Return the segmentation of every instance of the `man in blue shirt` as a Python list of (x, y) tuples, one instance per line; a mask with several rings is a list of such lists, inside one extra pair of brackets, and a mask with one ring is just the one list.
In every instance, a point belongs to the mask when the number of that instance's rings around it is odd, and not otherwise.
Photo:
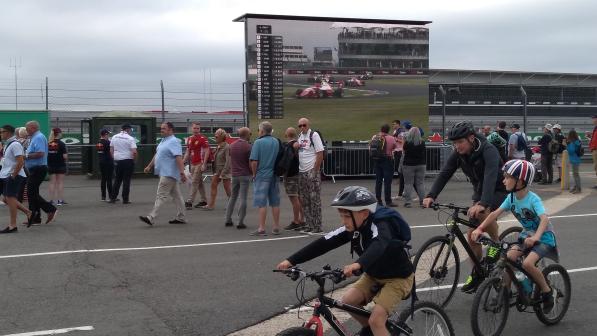
[(154, 167), (154, 174), (160, 176), (154, 208), (148, 216), (139, 216), (140, 220), (149, 225), (153, 225), (156, 217), (161, 206), (171, 197), (177, 208), (177, 214), (175, 218), (169, 221), (170, 224), (185, 224), (185, 207), (183, 197), (180, 188), (179, 181), (186, 183), (186, 176), (184, 172), (184, 165), (182, 157), (182, 147), (179, 140), (174, 135), (174, 125), (170, 122), (166, 122), (161, 124), (160, 130), (162, 139), (157, 148), (156, 153), (149, 164), (145, 167), (144, 172), (149, 173)]
[(40, 195), (39, 190), (41, 184), (44, 180), (48, 170), (47, 164), (48, 144), (46, 137), (39, 131), (40, 127), (38, 121), (28, 121), (25, 126), (28, 134), (31, 136), (31, 141), (27, 149), (25, 157), (25, 166), (28, 171), (27, 188), (29, 207), (33, 214), (27, 224), (28, 228), (32, 224), (41, 224), (41, 209), (47, 214), (46, 225), (53, 221), (57, 213), (57, 209)]
[(251, 233), (251, 235), (260, 236), (267, 236), (265, 229), (268, 201), (271, 208), (274, 222), (272, 233), (276, 235), (280, 234), (279, 218), (280, 212), (279, 206), (280, 202), (279, 188), (278, 183), (279, 177), (274, 174), (275, 161), (280, 147), (280, 141), (272, 136), (272, 127), (271, 123), (264, 121), (259, 124), (259, 137), (252, 146), (250, 157), (251, 166), (254, 182), (254, 196), (253, 205), (259, 209), (259, 226), (257, 230)]

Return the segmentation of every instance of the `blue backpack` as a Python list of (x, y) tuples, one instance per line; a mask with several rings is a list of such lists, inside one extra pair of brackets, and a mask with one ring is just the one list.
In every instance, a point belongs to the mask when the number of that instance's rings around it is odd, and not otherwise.
[(373, 222), (382, 221), (386, 221), (392, 223), (393, 228), (392, 232), (397, 232), (398, 239), (407, 242), (411, 240), (411, 230), (409, 225), (399, 213), (395, 210), (385, 207), (378, 206), (377, 211), (373, 215)]

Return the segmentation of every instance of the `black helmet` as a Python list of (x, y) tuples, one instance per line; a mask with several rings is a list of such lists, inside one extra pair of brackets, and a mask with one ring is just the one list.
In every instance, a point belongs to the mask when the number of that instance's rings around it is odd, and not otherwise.
[(348, 186), (337, 193), (331, 205), (332, 207), (352, 211), (358, 211), (367, 209), (372, 213), (376, 211), (377, 205), (377, 201), (375, 195), (365, 188), (360, 186)]
[(473, 124), (469, 121), (461, 121), (453, 126), (449, 134), (449, 140), (455, 140), (465, 138), (471, 134), (474, 134), (475, 132)]

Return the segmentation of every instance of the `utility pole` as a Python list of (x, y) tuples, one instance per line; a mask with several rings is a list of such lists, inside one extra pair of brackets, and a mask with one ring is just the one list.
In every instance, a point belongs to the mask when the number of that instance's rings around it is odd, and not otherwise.
[(526, 92), (522, 85), (521, 87), (520, 85), (520, 89), (523, 100), (523, 131), (526, 136), (527, 126), (527, 105), (528, 97)]
[(45, 93), (46, 91), (45, 100), (45, 108), (47, 112), (49, 109), (49, 108), (48, 89), (48, 77), (46, 77), (45, 80)]
[(20, 59), (19, 60), (19, 64), (17, 64), (17, 62), (16, 57), (13, 65), (12, 60), (13, 59), (11, 59), (9, 67), (10, 67), (14, 68), (14, 72), (15, 90), (15, 110), (18, 110), (18, 85), (17, 68), (20, 68), (22, 65), (22, 63)]
[(163, 80), (160, 80), (161, 90), (161, 100), (162, 104), (161, 115), (161, 122), (164, 123), (165, 121), (165, 108), (164, 93), (164, 89)]

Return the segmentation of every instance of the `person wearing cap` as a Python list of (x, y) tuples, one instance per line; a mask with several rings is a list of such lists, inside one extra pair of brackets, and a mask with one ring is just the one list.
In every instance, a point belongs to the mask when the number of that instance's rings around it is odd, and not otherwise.
[(541, 166), (542, 180), (540, 184), (549, 184), (553, 183), (553, 154), (550, 150), (549, 146), (553, 138), (551, 130), (552, 130), (552, 125), (548, 123), (544, 126), (543, 131), (543, 136), (539, 139), (538, 144), (540, 145), (541, 161)]
[(100, 139), (96, 145), (96, 150), (98, 155), (98, 159), (101, 177), (100, 187), (101, 195), (101, 200), (106, 202), (106, 195), (111, 196), (112, 194), (112, 180), (114, 168), (114, 164), (113, 159), (110, 153), (110, 144), (109, 135), (111, 132), (105, 128), (100, 131)]
[[(592, 117), (592, 121), (594, 126), (590, 140), (589, 145), (589, 150), (591, 151), (593, 163), (593, 167), (596, 175), (597, 175), (597, 115), (593, 115)], [(593, 188), (597, 189), (597, 185), (596, 184)]]
[(526, 157), (525, 150), (521, 148), (521, 150), (518, 142), (526, 144), (526, 135), (520, 131), (520, 125), (516, 123), (511, 125), (511, 129), (512, 133), (509, 138), (508, 143), (508, 160), (517, 159), (525, 159)]
[(41, 184), (44, 180), (48, 171), (48, 163), (47, 159), (48, 153), (48, 143), (47, 139), (40, 130), (40, 124), (36, 121), (28, 121), (25, 126), (28, 134), (32, 137), (25, 153), (25, 166), (28, 170), (27, 189), (29, 208), (32, 212), (31, 217), (26, 226), (34, 224), (41, 224), (41, 210), (47, 214), (46, 225), (54, 220), (57, 213), (57, 209), (54, 205), (47, 201), (41, 196), (39, 191)]
[(121, 126), (121, 132), (113, 136), (110, 145), (110, 149), (111, 155), (114, 161), (115, 171), (115, 178), (109, 203), (115, 203), (122, 183), (122, 198), (123, 204), (129, 204), (130, 202), (129, 196), (130, 192), (130, 183), (134, 169), (134, 165), (137, 154), (137, 149), (136, 140), (130, 135), (132, 128), (130, 124), (126, 123)]
[(66, 145), (61, 139), (62, 135), (62, 132), (60, 128), (53, 128), (50, 134), (48, 146), (48, 172), (50, 176), (49, 189), (50, 202), (59, 206), (65, 205), (66, 203), (63, 196), (64, 192), (64, 177), (66, 173), (68, 156)]
[(552, 131), (554, 139), (558, 142), (559, 146), (557, 153), (555, 153), (554, 157), (554, 161), (558, 170), (558, 178), (555, 182), (560, 182), (562, 177), (561, 172), (562, 174), (561, 167), (561, 153), (565, 150), (566, 146), (564, 144), (564, 140), (566, 137), (562, 134), (562, 130), (561, 125), (557, 124), (553, 124)]

